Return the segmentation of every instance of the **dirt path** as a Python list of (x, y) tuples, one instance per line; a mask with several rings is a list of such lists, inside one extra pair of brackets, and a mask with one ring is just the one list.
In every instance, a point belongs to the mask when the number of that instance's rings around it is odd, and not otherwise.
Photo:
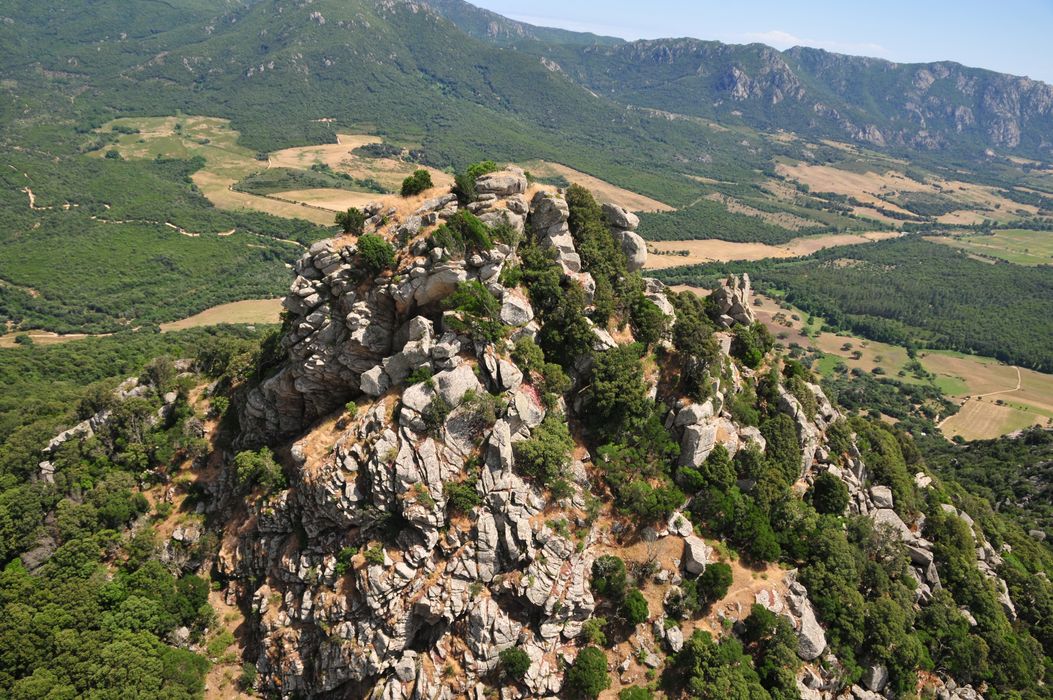
[(977, 395), (975, 398), (979, 399), (995, 395), (1013, 393), (1021, 390), (1022, 379), (1019, 367), (1013, 367), (1016, 373), (1017, 379), (1016, 386), (1012, 389), (998, 391)]

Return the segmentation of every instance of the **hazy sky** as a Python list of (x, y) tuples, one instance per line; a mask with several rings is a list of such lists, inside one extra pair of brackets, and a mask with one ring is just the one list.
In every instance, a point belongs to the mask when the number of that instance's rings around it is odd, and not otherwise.
[(520, 21), (634, 39), (687, 36), (733, 43), (761, 42), (782, 49), (801, 44), (843, 53), (873, 56), (901, 62), (946, 60), (1039, 79), (1053, 84), (1053, 0), (890, 0), (862, 3), (851, 0), (718, 0), (469, 0), (475, 4)]

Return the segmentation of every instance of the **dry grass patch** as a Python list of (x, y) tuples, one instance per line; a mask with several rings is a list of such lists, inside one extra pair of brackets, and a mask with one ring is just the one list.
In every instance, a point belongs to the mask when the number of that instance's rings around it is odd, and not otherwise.
[(941, 423), (941, 431), (949, 438), (960, 436), (966, 440), (993, 439), (1035, 425), (1045, 425), (1049, 419), (1039, 414), (1021, 411), (1011, 406), (997, 404), (994, 399), (970, 399), (963, 404), (958, 413)]
[(362, 146), (382, 142), (382, 138), (367, 135), (337, 134), (337, 144), (326, 144), (292, 148), (277, 151), (269, 155), (268, 168), (282, 167), (307, 170), (314, 164), (325, 164), (337, 170), (343, 161), (353, 156), (351, 151)]

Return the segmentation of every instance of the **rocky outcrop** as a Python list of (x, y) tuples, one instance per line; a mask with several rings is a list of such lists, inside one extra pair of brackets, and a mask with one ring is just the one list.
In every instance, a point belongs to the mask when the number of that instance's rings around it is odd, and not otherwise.
[(484, 175), (476, 179), (476, 190), (479, 195), (494, 195), (498, 197), (507, 197), (513, 195), (525, 194), (528, 186), (527, 179), (523, 170), (515, 167), (511, 167), (504, 170)]
[(814, 609), (808, 597), (808, 590), (793, 576), (788, 576), (788, 593), (786, 597), (791, 620), (794, 624), (798, 635), (798, 643), (797, 652), (799, 657), (806, 661), (811, 661), (822, 655), (826, 648), (827, 642), (824, 631), (816, 617)]
[[(284, 696), (334, 693), (361, 697), (369, 687), (387, 697), (429, 696), (427, 690), (449, 687), (441, 671), (454, 657), (462, 670), (455, 693), (467, 695), (493, 671), (501, 651), (517, 645), (532, 659), (524, 683), (536, 697), (557, 694), (562, 684), (561, 655), (573, 655), (582, 626), (595, 609), (590, 586), (592, 532), (586, 525), (573, 536), (555, 531), (541, 515), (549, 496), (513, 471), (514, 443), (528, 438), (549, 410), (508, 354), (511, 344), (482, 344), (451, 329), (441, 302), (461, 281), (480, 280), (500, 301), (500, 320), (516, 332), (536, 331), (533, 308), (520, 291), (507, 289), (498, 282), (500, 268), (516, 251), (504, 245), (460, 261), (426, 248), (429, 215), (456, 207), (453, 199), (439, 198), (421, 207), (419, 228), (394, 276), (364, 277), (355, 264), (355, 248), (316, 244), (296, 266), (297, 279), (285, 304), (291, 315), (282, 342), (289, 356), (279, 372), (249, 393), (242, 406), (243, 440), (273, 440), (302, 433), (312, 421), (356, 397), (361, 408), (342, 425), (330, 450), (311, 452), (305, 439), (294, 444), (289, 489), (253, 505), (253, 527), (226, 543), (217, 568), (233, 581), (230, 593), (252, 605), (261, 689)], [(548, 194), (526, 205), (517, 173), (506, 171), (479, 179), (486, 196), (475, 208), (481, 218), (498, 213), (500, 222), (530, 219), (538, 242), (558, 250), (566, 274), (581, 281), (563, 197)], [(451, 511), (449, 485), (473, 489), (481, 502), (466, 516)], [(570, 508), (583, 508), (584, 467), (571, 484)], [(405, 224), (393, 220), (391, 229), (405, 230)]]
[[(460, 351), (455, 338), (435, 329), (441, 325), (441, 302), (463, 282), (477, 279), (502, 299), (502, 321), (532, 334), (533, 309), (521, 295), (505, 289), (497, 281), (506, 261), (516, 252), (503, 243), (466, 259), (452, 259), (443, 250), (428, 247), (425, 238), (418, 238), (400, 259), (394, 274), (373, 278), (358, 264), (355, 244), (337, 249), (331, 241), (317, 242), (295, 266), (296, 277), (283, 304), (289, 315), (281, 346), (288, 358), (280, 371), (254, 388), (239, 406), (242, 445), (250, 446), (289, 438), (358, 395), (379, 396), (402, 383), (414, 370), (436, 362), (441, 370)], [(569, 208), (562, 196), (539, 193), (529, 206), (525, 200), (526, 182), (523, 172), (514, 168), (479, 177), (488, 199), (473, 204), (480, 218), (488, 224), (506, 223), (523, 232), (528, 214), (540, 245), (555, 249), (564, 272), (581, 284), (589, 295), (596, 288), (591, 276), (580, 272), (580, 262), (568, 225)], [(387, 230), (399, 238), (423, 235), (443, 217), (457, 211), (457, 198), (446, 194), (423, 203), (405, 222), (390, 220)], [(372, 226), (383, 221), (374, 216)]]
[(737, 323), (747, 325), (754, 323), (756, 319), (750, 303), (751, 291), (751, 283), (747, 273), (740, 276), (733, 275), (722, 282), (712, 294), (711, 298), (718, 315), (718, 323), (725, 328), (730, 328)]
[[(655, 550), (653, 582), (670, 602), (685, 594), (684, 580), (702, 575), (720, 551), (695, 534), (690, 498), (678, 504), (669, 519), (638, 528), (619, 517), (596, 518), (597, 473), (585, 444), (578, 439), (558, 497), (516, 471), (517, 445), (531, 438), (549, 413), (570, 422), (590, 375), (588, 362), (571, 363), (576, 390), (554, 400), (540, 391), (540, 376), (516, 365), (515, 339), (539, 333), (539, 322), (524, 290), (504, 287), (502, 269), (518, 262), (515, 246), (503, 245), (461, 256), (437, 247), (428, 234), (459, 207), (455, 198), (441, 195), (402, 221), (370, 217), (372, 231), (401, 240), (396, 269), (377, 275), (363, 273), (354, 244), (316, 243), (296, 265), (281, 343), (287, 357), (277, 372), (241, 397), (242, 445), (286, 442), (288, 489), (253, 500), (231, 490), (227, 506), (248, 511), (238, 527), (226, 528), (215, 570), (228, 583), (227, 601), (250, 609), (247, 658), (256, 662), (261, 693), (283, 697), (453, 698), (485, 696), (504, 650), (518, 647), (530, 661), (516, 697), (554, 697), (562, 691), (564, 670), (584, 643), (585, 624), (598, 612), (590, 583), (593, 559), (627, 544)], [(829, 455), (826, 433), (839, 416), (818, 385), (779, 388), (774, 408), (792, 417), (802, 449), (801, 479), (806, 483), (824, 469), (851, 483), (849, 512), (871, 516), (877, 527), (906, 543), (921, 600), (939, 584), (930, 546), (897, 516), (892, 490), (870, 483), (858, 448), (845, 455)], [(651, 380), (671, 437), (680, 443), (679, 466), (700, 469), (719, 444), (733, 457), (740, 449), (768, 447), (759, 429), (738, 424), (730, 407), (754, 375), (728, 355), (731, 333), (723, 332), (703, 401), (690, 401)], [(526, 202), (523, 173), (509, 169), (478, 178), (479, 198), (467, 207), (489, 225), (510, 225), (553, 253), (564, 276), (591, 290), (569, 228), (569, 206), (559, 193), (541, 192)], [(797, 653), (804, 661), (829, 660), (826, 637), (804, 588), (792, 574), (756, 599), (791, 620), (797, 635)], [(446, 298), (466, 280), (479, 281), (500, 303), (487, 313), (505, 325), (502, 339), (491, 343), (465, 334), (463, 310), (447, 309)], [(666, 663), (659, 651), (683, 649), (685, 630), (653, 608), (627, 640), (640, 664), (653, 670)], [(731, 278), (714, 294), (726, 326), (751, 322), (749, 278)], [(603, 215), (624, 242), (639, 221), (624, 209), (607, 205)], [(586, 320), (596, 353), (618, 347), (617, 334)], [(662, 284), (648, 279), (644, 292), (665, 314), (676, 315)], [(176, 531), (177, 544), (194, 543), (204, 531), (195, 524)], [(980, 544), (977, 552), (994, 571), (998, 554)], [(622, 659), (623, 683), (635, 683), (631, 660)], [(880, 687), (879, 668), (865, 682)], [(741, 617), (730, 605), (720, 615)]]
[(611, 228), (616, 240), (620, 243), (627, 260), (627, 265), (630, 272), (634, 272), (644, 268), (647, 261), (647, 254), (646, 242), (635, 232), (639, 224), (639, 219), (636, 215), (617, 205), (606, 202), (603, 206), (603, 214)]
[(701, 574), (705, 569), (710, 560), (712, 550), (702, 539), (689, 533), (684, 539), (684, 545), (683, 562), (685, 571), (689, 574), (696, 575)]

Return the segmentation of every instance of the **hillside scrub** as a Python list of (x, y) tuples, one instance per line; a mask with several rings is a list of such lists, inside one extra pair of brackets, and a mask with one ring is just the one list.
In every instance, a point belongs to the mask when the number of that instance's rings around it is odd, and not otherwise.
[(429, 171), (425, 169), (417, 169), (414, 173), (403, 180), (401, 188), (401, 196), (406, 197), (413, 196), (421, 193), (433, 186), (432, 178)]

